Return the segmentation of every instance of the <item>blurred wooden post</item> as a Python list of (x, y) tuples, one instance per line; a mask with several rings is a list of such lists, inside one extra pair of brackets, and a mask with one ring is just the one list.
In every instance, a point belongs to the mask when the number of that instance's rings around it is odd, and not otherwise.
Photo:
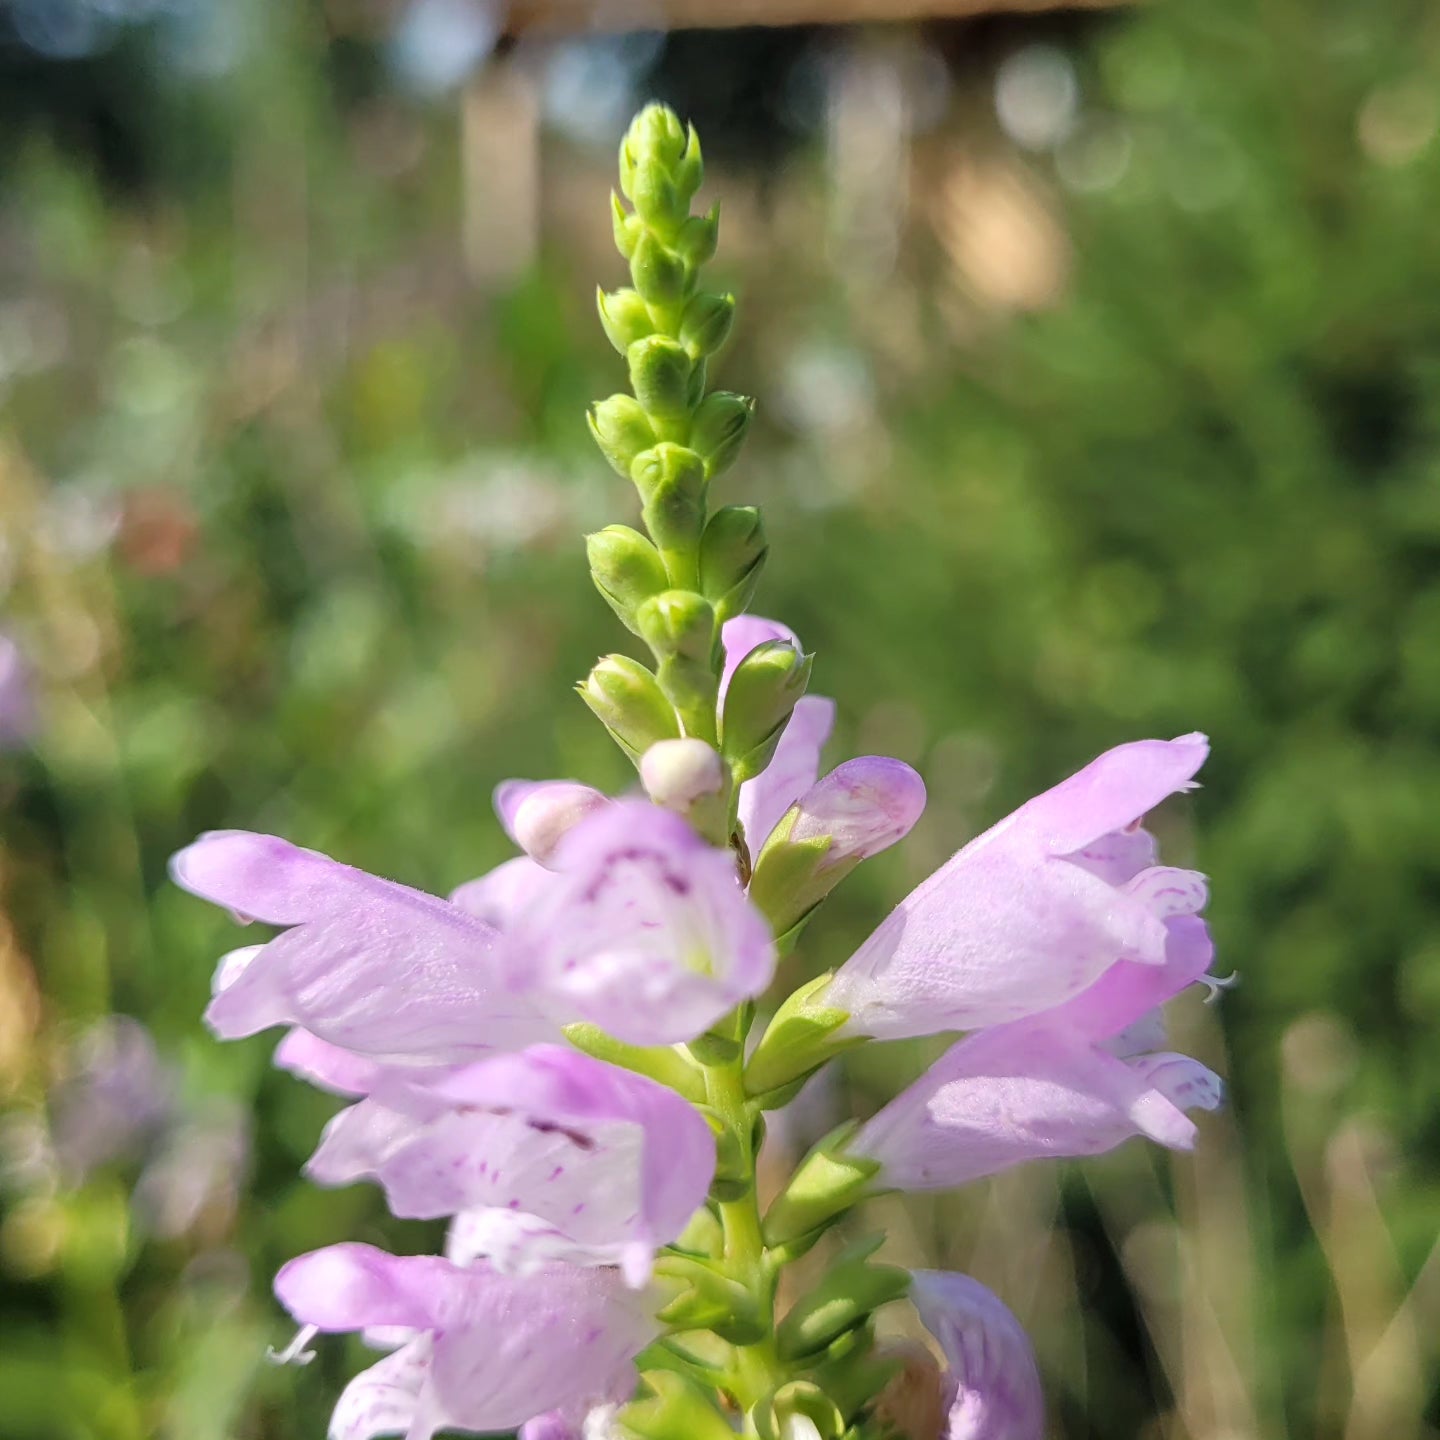
[(463, 207), (462, 242), (466, 274), (477, 287), (494, 288), (513, 280), (531, 264), (536, 253), (539, 222), (540, 110), (533, 80), (519, 68), (501, 59), (480, 68), (463, 93), (461, 151)]

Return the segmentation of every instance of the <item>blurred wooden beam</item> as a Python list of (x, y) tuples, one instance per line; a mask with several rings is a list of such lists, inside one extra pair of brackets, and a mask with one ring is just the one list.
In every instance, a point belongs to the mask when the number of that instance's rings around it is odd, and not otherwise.
[(959, 18), (1002, 13), (1018, 14), (1048, 11), (1116, 8), (1132, 0), (512, 0), (505, 25), (509, 33), (714, 28), (760, 25), (777, 26), (918, 20), (929, 18)]

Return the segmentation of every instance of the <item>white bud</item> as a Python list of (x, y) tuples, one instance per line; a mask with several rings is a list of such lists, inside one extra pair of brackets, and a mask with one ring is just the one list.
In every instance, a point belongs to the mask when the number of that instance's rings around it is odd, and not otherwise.
[(701, 798), (720, 793), (724, 782), (723, 762), (717, 751), (705, 742), (693, 737), (661, 741), (651, 746), (642, 757), (640, 773), (645, 790), (654, 802), (672, 810), (683, 812)]
[(572, 781), (537, 782), (513, 780), (504, 782), (496, 789), (494, 799), (495, 808), (507, 832), (519, 847), (539, 864), (548, 866), (565, 834), (579, 822), (609, 801), (606, 796), (591, 787)]

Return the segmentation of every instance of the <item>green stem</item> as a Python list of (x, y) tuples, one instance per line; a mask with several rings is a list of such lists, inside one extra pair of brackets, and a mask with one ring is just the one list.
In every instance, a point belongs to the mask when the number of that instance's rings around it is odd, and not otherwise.
[[(751, 1291), (768, 1330), (764, 1338), (754, 1344), (736, 1347), (726, 1386), (747, 1418), (751, 1409), (782, 1382), (784, 1375), (774, 1336), (775, 1268), (767, 1257), (762, 1232), (752, 1152), (749, 1163), (748, 1186), (742, 1197), (719, 1204), (727, 1272)], [(742, 1055), (729, 1061), (705, 1067), (706, 1101), (725, 1125), (744, 1137), (752, 1131), (752, 1117), (745, 1093)]]

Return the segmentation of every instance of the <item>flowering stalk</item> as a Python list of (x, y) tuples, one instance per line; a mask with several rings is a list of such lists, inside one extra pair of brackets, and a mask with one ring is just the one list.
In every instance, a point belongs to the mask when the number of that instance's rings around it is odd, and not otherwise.
[[(591, 574), (605, 601), (650, 650), (653, 669), (621, 653), (602, 658), (578, 690), (637, 768), (646, 797), (610, 797), (576, 781), (508, 781), (495, 793), (499, 821), (522, 853), (442, 900), (362, 873), (276, 838), (229, 831), (202, 836), (171, 864), (181, 886), (281, 934), (223, 957), (206, 1019), (224, 1039), (286, 1025), (276, 1063), (355, 1102), (333, 1119), (306, 1170), (321, 1185), (374, 1181), (397, 1216), (451, 1220), (444, 1256), (393, 1256), (365, 1245), (337, 1244), (289, 1262), (276, 1292), (302, 1329), (282, 1358), (300, 1358), (317, 1332), (356, 1331), (391, 1352), (347, 1386), (334, 1412), (331, 1440), (520, 1428), (523, 1440), (1040, 1440), (1041, 1384), (1027, 1337), (1000, 1300), (967, 1277), (889, 1267), (863, 1241), (838, 1254), (814, 1288), (777, 1314), (779, 1276), (856, 1206), (883, 1190), (956, 1186), (1031, 1160), (1097, 1154), (1139, 1134), (1180, 1150), (1195, 1143), (1187, 1111), (1219, 1103), (1219, 1081), (1199, 1063), (1164, 1050), (1158, 1007), (1208, 974), (1204, 877), (1160, 864), (1144, 814), (1192, 781), (1208, 750), (1202, 736), (1120, 745), (971, 842), (901, 903), (844, 965), (784, 998), (752, 1045), (756, 1004), (813, 913), (852, 869), (909, 833), (925, 804), (921, 777), (896, 759), (862, 756), (819, 774), (835, 705), (807, 692), (812, 659), (785, 626), (745, 614), (767, 552), (757, 510), (711, 503), (710, 485), (735, 458), (752, 410), (748, 399), (706, 389), (708, 366), (733, 324), (734, 299), (701, 288), (719, 216), (689, 214), (703, 174), (698, 139), (666, 108), (648, 106), (622, 143), (613, 228), (634, 284), (599, 296), (601, 323), (628, 366), (632, 390), (594, 405), (589, 428), (609, 462), (636, 485), (644, 531), (614, 524), (587, 538)], [(838, 1053), (871, 1040), (967, 1031), (920, 1080), (863, 1124), (846, 1123), (814, 1147), (763, 1213), (755, 1182), (765, 1117)], [(909, 1294), (949, 1367), (904, 1367), (876, 1343), (874, 1313)]]

